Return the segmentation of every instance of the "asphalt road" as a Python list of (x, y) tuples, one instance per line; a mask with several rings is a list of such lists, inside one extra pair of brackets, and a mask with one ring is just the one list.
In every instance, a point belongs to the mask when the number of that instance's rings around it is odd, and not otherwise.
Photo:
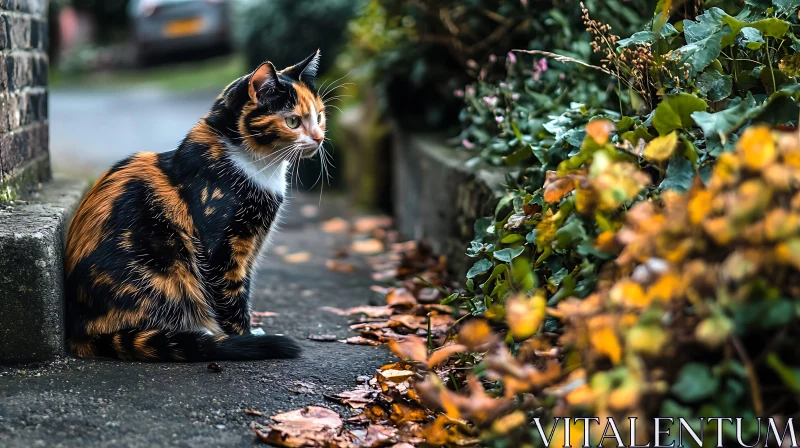
[(115, 162), (137, 152), (146, 151), (160, 152), (175, 149), (188, 131), (208, 110), (220, 91), (214, 90), (187, 92), (172, 92), (156, 87), (141, 86), (125, 89), (54, 89), (49, 94), (49, 108), (51, 151), (51, 161), (56, 171), (91, 176), (99, 175)]
[[(319, 228), (323, 219), (348, 215), (343, 201), (327, 193), (321, 197), (299, 195), (290, 201), (283, 225), (259, 271), (254, 290), (254, 310), (277, 312), (279, 316), (262, 319), (266, 333), (285, 333), (300, 340), (305, 352), (300, 359), (257, 362), (220, 362), (222, 373), (209, 372), (206, 364), (152, 364), (66, 358), (47, 366), (18, 368), (0, 367), (0, 447), (66, 447), (249, 446), (257, 443), (249, 427), (251, 421), (312, 404), (333, 407), (347, 415), (349, 411), (326, 400), (323, 396), (351, 389), (359, 375), (369, 375), (392, 358), (384, 347), (353, 346), (337, 342), (314, 342), (307, 339), (310, 334), (334, 334), (343, 339), (351, 335), (346, 318), (320, 309), (323, 305), (343, 308), (383, 301), (368, 288), (374, 283), (363, 260), (354, 260), (358, 267), (354, 273), (339, 273), (328, 270), (323, 263), (336, 249), (349, 246), (348, 236), (323, 233)], [(169, 95), (137, 92), (52, 92), (51, 115), (53, 160), (57, 171), (85, 170), (95, 175), (120, 158), (140, 150), (170, 150), (215, 97), (213, 93)], [(303, 251), (313, 255), (307, 263), (287, 264), (279, 253)], [(245, 409), (260, 410), (265, 417), (247, 416)], [(317, 217), (310, 217), (308, 212), (321, 203)]]

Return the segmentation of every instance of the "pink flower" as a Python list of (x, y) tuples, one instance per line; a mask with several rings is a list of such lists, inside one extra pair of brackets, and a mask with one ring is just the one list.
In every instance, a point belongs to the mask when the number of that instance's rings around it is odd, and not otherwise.
[(475, 145), (468, 140), (467, 139), (463, 139), (461, 143), (467, 149), (474, 149)]
[(528, 6), (527, 5), (527, 0), (520, 0), (521, 5), (524, 7)]
[(517, 61), (517, 59), (514, 53), (512, 52), (508, 52), (507, 56), (507, 60), (509, 64), (515, 64)]
[(515, 100), (519, 100), (521, 96), (519, 93), (513, 93), (511, 96), (512, 99)]
[(467, 62), (467, 66), (470, 68), (474, 69), (478, 69), (479, 67), (478, 63), (472, 59), (469, 59)]
[(538, 61), (539, 67), (542, 72), (547, 71), (548, 69), (547, 59), (545, 58), (543, 58)]
[(453, 93), (455, 97), (460, 98), (464, 97), (464, 91), (459, 89), (458, 89), (453, 92)]
[(471, 85), (466, 87), (466, 94), (472, 96), (474, 96), (476, 92), (474, 86)]
[(493, 54), (492, 53), (489, 57), (489, 62), (491, 63), (495, 63), (497, 60), (497, 56)]
[(495, 119), (495, 120), (498, 124), (503, 122), (504, 121), (504, 117), (500, 116), (496, 116)]
[(491, 107), (495, 107), (496, 106), (498, 102), (498, 98), (495, 96), (486, 96), (482, 98), (484, 102)]

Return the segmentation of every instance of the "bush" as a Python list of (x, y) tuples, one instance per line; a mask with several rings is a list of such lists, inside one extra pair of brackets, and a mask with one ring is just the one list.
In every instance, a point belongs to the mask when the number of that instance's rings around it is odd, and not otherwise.
[[(687, 418), (727, 415), (744, 417), (744, 440), (755, 438), (755, 416), (796, 416), (800, 355), (796, 349), (800, 236), (800, 142), (796, 133), (800, 99), (795, 6), (750, 2), (726, 10), (713, 8), (679, 16), (657, 9), (648, 27), (624, 39), (582, 11), (597, 62), (575, 59), (563, 51), (534, 52), (532, 65), (515, 56), (496, 66), (506, 72), (502, 83), (482, 75), (464, 90), (462, 146), (475, 154), (474, 163), (504, 164), (519, 168), (492, 216), (479, 219), (467, 254), (477, 259), (467, 276), (466, 289), (445, 299), (492, 323), (467, 325), (442, 354), (468, 351), (446, 366), (436, 366), (416, 388), (424, 403), (444, 413), (426, 428), (426, 435), (451, 446), (478, 436), (489, 446), (541, 445), (530, 419), (590, 415)], [(791, 129), (793, 133), (770, 130), (764, 123)], [(412, 351), (400, 344), (394, 350), (402, 356)]]
[[(371, 80), (380, 86), (390, 112), (405, 128), (442, 131), (457, 124), (462, 101), (453, 95), (478, 74), (492, 80), (497, 73), (501, 73), (507, 52), (514, 48), (567, 48), (574, 56), (590, 56), (589, 39), (581, 39), (574, 30), (581, 27), (580, 18), (573, 13), (580, 3), (576, 0), (553, 2), (549, 0), (473, 0), (469, 1), (445, 0), (426, 1), (390, 0), (371, 0), (363, 12), (350, 24), (351, 36), (349, 48), (342, 61), (345, 72), (367, 63), (371, 68)], [(634, 30), (642, 25), (649, 2), (644, 0), (603, 2), (588, 0), (589, 4), (609, 4), (607, 18), (619, 30)], [(496, 61), (484, 71), (480, 66), (488, 61)]]
[(321, 62), (321, 71), (325, 72), (332, 64), (339, 48), (343, 41), (347, 23), (358, 9), (360, 2), (349, 0), (323, 0), (311, 2), (301, 2), (290, 0), (249, 0), (236, 5), (234, 13), (235, 37), (240, 47), (244, 50), (249, 66), (255, 67), (268, 59), (280, 68), (292, 65), (319, 48), (323, 56)]

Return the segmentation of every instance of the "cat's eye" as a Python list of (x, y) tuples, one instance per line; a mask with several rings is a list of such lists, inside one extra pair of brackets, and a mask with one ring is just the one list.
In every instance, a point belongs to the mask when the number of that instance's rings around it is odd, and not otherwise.
[(286, 118), (286, 125), (291, 129), (295, 129), (299, 127), (300, 123), (300, 119), (297, 115), (293, 115)]
[(323, 115), (321, 111), (319, 114), (318, 112), (317, 118), (317, 122), (320, 123), (322, 121), (323, 117)]

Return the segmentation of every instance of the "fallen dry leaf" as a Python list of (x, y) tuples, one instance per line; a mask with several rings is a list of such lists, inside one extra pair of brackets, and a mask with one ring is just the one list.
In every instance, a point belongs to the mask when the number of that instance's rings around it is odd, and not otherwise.
[(413, 306), (417, 304), (417, 300), (407, 289), (403, 288), (391, 288), (386, 297), (386, 301), (389, 306)]
[(392, 311), (390, 307), (386, 306), (365, 306), (367, 305), (350, 308), (345, 310), (333, 307), (321, 307), (320, 309), (331, 312), (338, 315), (343, 315), (364, 314), (371, 317), (383, 317), (392, 315)]
[(354, 241), (351, 246), (352, 250), (357, 253), (367, 255), (372, 255), (377, 254), (383, 252), (384, 248), (383, 244), (380, 240), (376, 239), (369, 239), (363, 240)]
[(294, 388), (286, 388), (291, 392), (299, 394), (316, 394), (315, 389), (315, 385), (311, 383), (297, 381), (293, 383)]
[(330, 334), (316, 335), (318, 334), (313, 334), (308, 336), (308, 339), (311, 340), (321, 342), (333, 342), (337, 341), (337, 337), (334, 335)]
[(350, 226), (348, 221), (338, 217), (325, 221), (322, 225), (323, 232), (328, 233), (343, 233), (348, 231)]
[(273, 445), (292, 448), (303, 447), (320, 447), (335, 446), (348, 447), (353, 446), (352, 435), (348, 432), (340, 432), (343, 423), (339, 415), (333, 411), (322, 407), (310, 406), (309, 407), (272, 416), (271, 420), (277, 422), (266, 427), (251, 422), (251, 427), (260, 440)]
[(361, 336), (354, 336), (343, 340), (338, 341), (341, 342), (354, 345), (368, 345), (372, 346), (381, 345), (381, 342), (373, 340), (368, 339)]
[(375, 230), (392, 226), (392, 218), (388, 216), (367, 216), (356, 219), (354, 226), (356, 232), (361, 233), (369, 233)]
[(309, 204), (302, 206), (301, 212), (304, 217), (308, 218), (312, 218), (317, 216), (319, 210), (317, 206)]
[(325, 263), (326, 267), (330, 270), (336, 272), (347, 273), (351, 273), (355, 271), (355, 266), (351, 263), (328, 259)]
[(330, 398), (342, 404), (348, 405), (355, 409), (363, 409), (367, 404), (371, 403), (380, 391), (366, 384), (363, 384), (356, 387), (356, 389), (340, 393), (329, 397)]
[(363, 447), (375, 448), (384, 446), (396, 442), (398, 429), (382, 425), (371, 424), (367, 429), (365, 437), (363, 439)]
[(245, 409), (245, 413), (248, 415), (257, 416), (263, 416), (263, 413), (257, 410), (251, 409)]
[(283, 259), (286, 263), (295, 264), (308, 262), (311, 258), (311, 254), (307, 252), (296, 252), (298, 253), (288, 254), (283, 257)]

